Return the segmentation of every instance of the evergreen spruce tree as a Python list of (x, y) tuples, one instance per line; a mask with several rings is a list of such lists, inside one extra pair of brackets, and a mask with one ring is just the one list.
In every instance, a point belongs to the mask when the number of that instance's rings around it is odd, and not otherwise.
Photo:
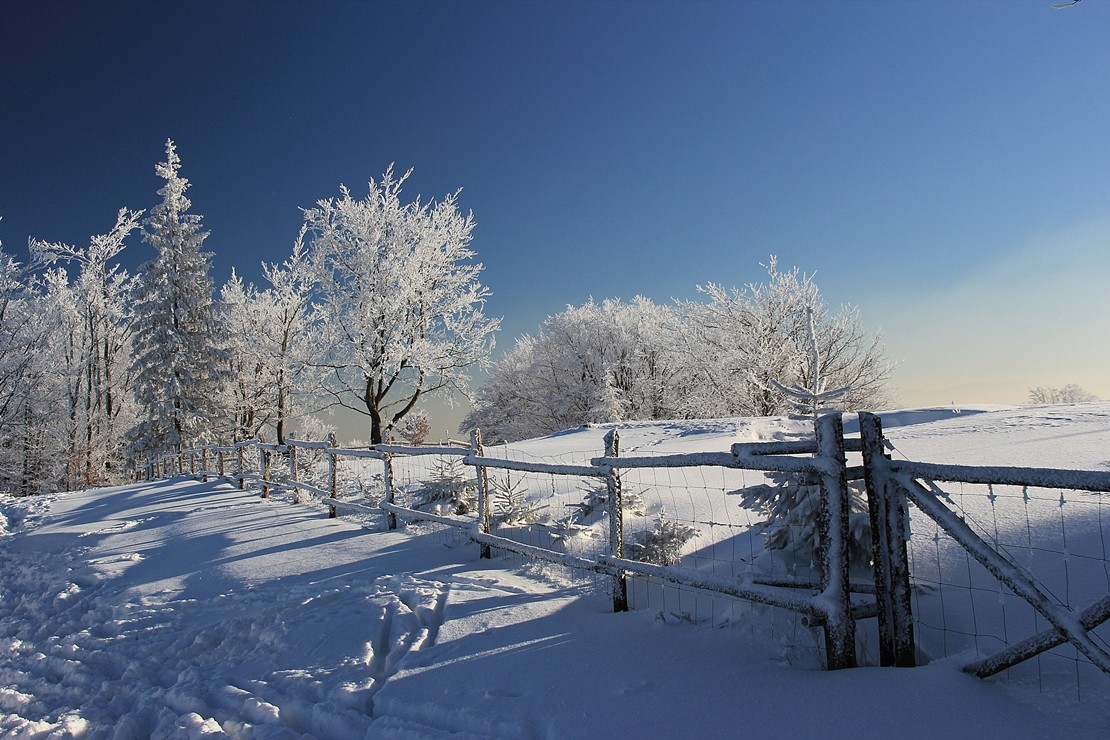
[(128, 433), (132, 452), (179, 451), (183, 445), (214, 436), (214, 423), (220, 417), (213, 400), (219, 398), (224, 365), (214, 312), (213, 282), (209, 275), (212, 255), (200, 249), (208, 233), (202, 230), (200, 216), (188, 213), (191, 204), (185, 193), (190, 183), (179, 175), (180, 161), (172, 140), (166, 142), (166, 161), (155, 166), (157, 173), (166, 183), (158, 192), (163, 201), (153, 208), (143, 226), (143, 239), (157, 250), (155, 258), (139, 269), (134, 298), (134, 352), (132, 366), (135, 396), (141, 410), (141, 421)]

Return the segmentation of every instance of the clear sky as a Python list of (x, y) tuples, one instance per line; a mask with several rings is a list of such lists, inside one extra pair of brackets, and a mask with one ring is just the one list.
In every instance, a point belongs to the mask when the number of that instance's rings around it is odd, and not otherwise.
[[(700, 282), (738, 286), (761, 279), (768, 254), (813, 273), (829, 302), (858, 304), (867, 327), (884, 332), (901, 405), (1025, 401), (1030, 386), (1075, 383), (1110, 399), (1110, 146), (1110, 0), (1090, 0), (1056, 11), (1049, 0), (586, 2), (66, 2), (0, 1), (0, 237), (6, 251), (23, 255), (28, 236), (79, 244), (109, 228), (119, 207), (148, 208), (158, 202), (155, 170), (168, 137), (176, 140), (196, 213), (204, 217), (219, 285), (234, 267), (260, 281), (259, 262), (287, 256), (306, 207), (348, 185), (357, 195), (392, 162), (415, 170), (407, 192), (436, 198), (462, 187), (461, 205), (476, 214), (475, 242), (492, 315), (504, 317), (501, 350), (567, 305), (604, 297), (693, 298)], [(153, 254), (137, 239), (130, 253), (136, 265)]]

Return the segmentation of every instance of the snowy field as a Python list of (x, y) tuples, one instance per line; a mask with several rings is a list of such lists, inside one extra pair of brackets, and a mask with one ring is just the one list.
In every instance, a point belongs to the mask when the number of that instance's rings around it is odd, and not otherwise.
[[(1041, 679), (977, 679), (960, 672), (970, 640), (924, 629), (921, 639), (931, 662), (920, 669), (857, 669), (825, 673), (791, 657), (754, 611), (715, 606), (706, 616), (647, 604), (630, 613), (613, 614), (603, 583), (514, 558), (477, 559), (477, 547), (421, 525), (384, 533), (280, 497), (266, 500), (223, 484), (180, 479), (28, 499), (0, 498), (0, 737), (58, 738), (237, 737), (241, 738), (480, 737), (525, 738), (632, 737), (1047, 737), (1100, 738), (1110, 735), (1110, 676), (1084, 677), (1082, 699)], [(931, 462), (1110, 470), (1110, 402), (1074, 406), (916, 410), (883, 415), (894, 456)], [(622, 453), (726, 451), (733, 442), (790, 437), (798, 428), (783, 420), (734, 420), (708, 423), (635, 424), (622, 428)], [(646, 497), (641, 527), (661, 510), (689, 521), (724, 518), (745, 534), (721, 538), (705, 527), (691, 544), (693, 565), (719, 571), (724, 560), (696, 561), (725, 540), (751, 561), (759, 542), (747, 530), (755, 515), (728, 498), (706, 503), (668, 483), (657, 498), (651, 480), (639, 483)], [(1064, 551), (1074, 554), (1109, 536), (1110, 520), (1084, 530), (1089, 512), (1104, 513), (1097, 494), (1069, 495), (1068, 502), (1030, 523), (1002, 521), (1001, 528), (1072, 532)], [(603, 429), (583, 429), (521, 444), (501, 452), (551, 461), (600, 454)], [(1075, 603), (1085, 606), (1110, 590), (1103, 543), (1099, 578), (1075, 579), (1076, 567), (1067, 568)], [(977, 521), (994, 517), (994, 499), (963, 489), (953, 499)], [(927, 613), (937, 599), (924, 598), (918, 607)], [(760, 476), (748, 472), (741, 483), (752, 486)]]

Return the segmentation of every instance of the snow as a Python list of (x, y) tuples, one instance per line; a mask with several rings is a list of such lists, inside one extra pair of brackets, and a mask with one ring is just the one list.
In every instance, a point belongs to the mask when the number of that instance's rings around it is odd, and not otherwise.
[[(26, 499), (0, 498), (0, 735), (15, 737), (165, 738), (692, 737), (932, 737), (941, 736), (1102, 738), (1110, 731), (1110, 678), (1086, 687), (1082, 703), (1024, 681), (979, 680), (959, 670), (971, 655), (964, 650), (914, 669), (811, 670), (759, 624), (693, 623), (658, 608), (613, 614), (604, 578), (584, 579), (557, 565), (526, 562), (515, 556), (478, 560), (478, 547), (457, 535), (423, 523), (388, 533), (279, 496), (264, 499), (226, 484), (180, 479)], [(951, 464), (1043, 466), (1110, 470), (1110, 403), (1071, 406), (912, 410), (883, 415), (896, 457)], [(622, 455), (724, 452), (737, 442), (791, 438), (793, 421), (770, 419), (620, 425)], [(594, 426), (486, 452), (493, 457), (525, 456), (578, 465), (601, 454), (606, 427)], [(1085, 604), (1107, 595), (1092, 589)]]

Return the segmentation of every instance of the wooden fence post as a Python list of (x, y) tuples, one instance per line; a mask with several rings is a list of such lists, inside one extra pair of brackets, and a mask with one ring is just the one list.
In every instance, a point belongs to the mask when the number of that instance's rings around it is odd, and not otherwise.
[(816, 425), (817, 455), (824, 464), (833, 463), (837, 472), (825, 472), (820, 475), (822, 497), (818, 523), (818, 529), (821, 545), (819, 550), (822, 592), (826, 602), (827, 616), (823, 625), (828, 670), (855, 667), (855, 622), (851, 613), (849, 559), (850, 530), (849, 525), (850, 504), (847, 484), (842, 415), (837, 412), (818, 417)]
[[(489, 486), (487, 468), (482, 465), (476, 465), (478, 489), (477, 514), (479, 530), (485, 534), (490, 534), (491, 528)], [(480, 430), (476, 429), (471, 432), (471, 440), (472, 456), (476, 458), (482, 457), (484, 453)], [(480, 559), (491, 559), (493, 550), (489, 544), (484, 543), (480, 544)]]
[(224, 449), (221, 447), (217, 447), (218, 473), (220, 478), (225, 478), (225, 460)]
[(262, 491), (261, 498), (269, 498), (270, 485), (270, 451), (265, 449), (260, 446), (259, 451), (259, 465), (262, 476)]
[[(298, 482), (297, 457), (297, 448), (291, 444), (287, 444), (287, 448), (291, 479), (294, 483)], [(300, 499), (298, 495), (298, 502)]]
[(915, 667), (915, 650), (906, 534), (908, 521), (907, 503), (897, 486), (889, 485), (886, 463), (889, 459), (883, 447), (881, 419), (873, 413), (859, 412), (859, 419), (866, 486), (872, 537), (872, 555), (876, 595), (881, 666)]
[(244, 473), (244, 447), (237, 443), (236, 445), (237, 463), (237, 470), (238, 486), (239, 490), (244, 490), (245, 486)]
[[(610, 532), (609, 551), (611, 557), (624, 559), (624, 540), (621, 481), (617, 469), (610, 465), (606, 478), (608, 498)], [(628, 611), (626, 574), (618, 568), (612, 584), (614, 612)], [(619, 454), (619, 436), (616, 429), (612, 429), (604, 437), (605, 448), (604, 455), (608, 458), (616, 458)]]
[[(383, 469), (384, 501), (390, 504), (395, 504), (395, 495), (391, 457), (390, 453), (385, 453), (383, 460)], [(395, 513), (391, 511), (386, 511), (387, 530), (397, 530), (397, 517)]]
[[(338, 445), (336, 436), (334, 432), (329, 432), (327, 440), (330, 449), (327, 451), (329, 456), (329, 483), (330, 497), (337, 500), (338, 488), (337, 454), (333, 451)], [(329, 518), (336, 518), (338, 514), (337, 508), (332, 504), (329, 513)]]
[(202, 482), (208, 482), (208, 463), (207, 446), (202, 446), (201, 449)]

